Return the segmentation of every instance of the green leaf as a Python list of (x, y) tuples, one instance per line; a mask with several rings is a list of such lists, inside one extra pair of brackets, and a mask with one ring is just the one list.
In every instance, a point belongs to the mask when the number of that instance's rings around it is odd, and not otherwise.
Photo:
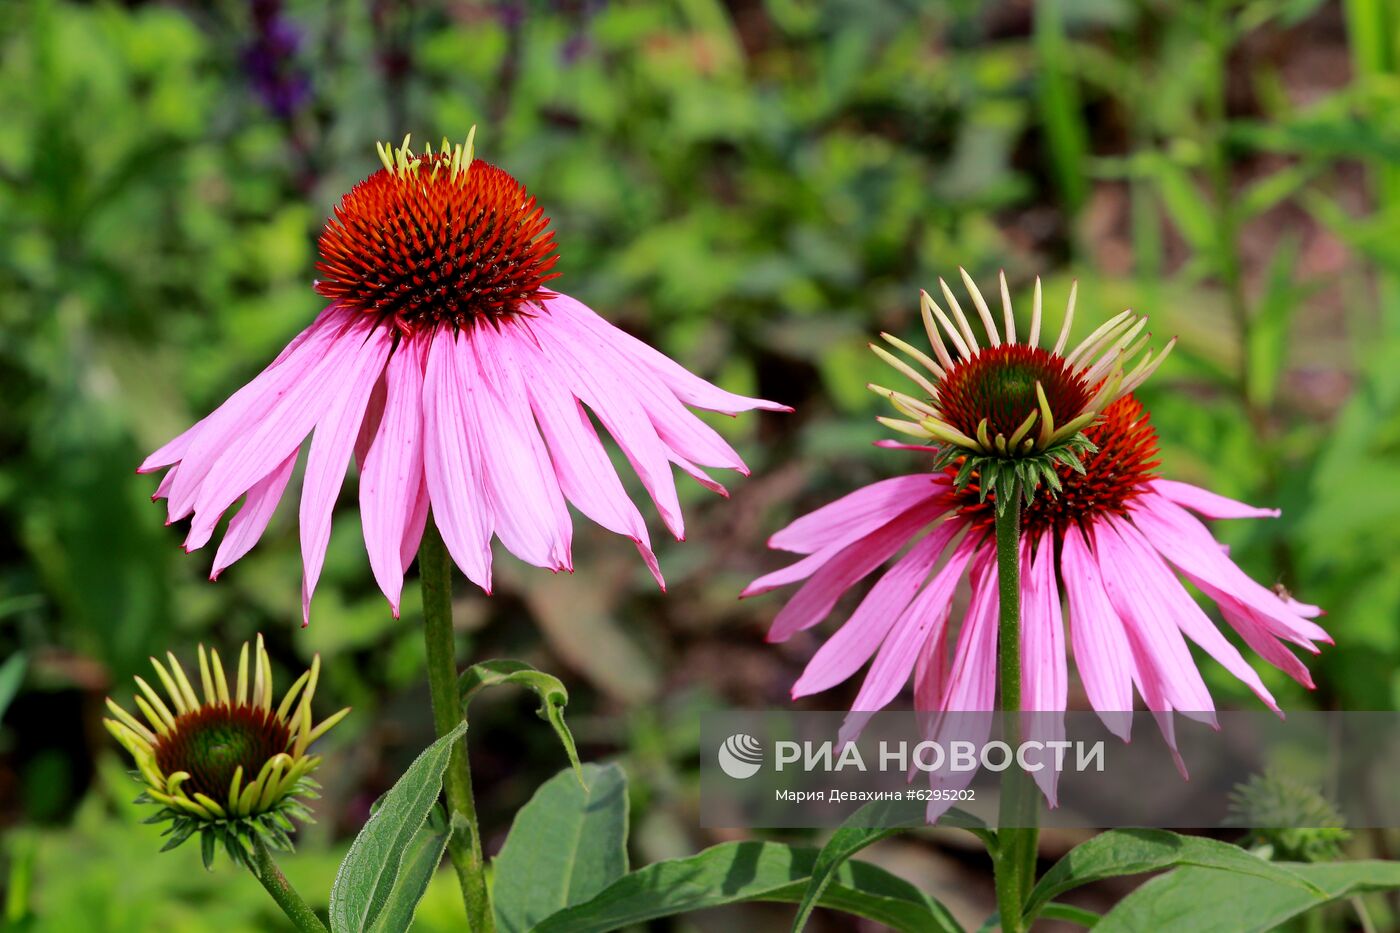
[(1100, 933), (1123, 933), (1127, 931), (1149, 931), (1159, 933), (1255, 933), (1273, 929), (1313, 909), (1342, 898), (1373, 891), (1400, 889), (1400, 863), (1388, 861), (1360, 861), (1332, 863), (1274, 863), (1308, 884), (1309, 888), (1257, 875), (1251, 876), (1196, 866), (1183, 868), (1150, 880), (1119, 903), (1093, 928)]
[[(761, 841), (722, 843), (692, 857), (658, 862), (623, 877), (590, 900), (549, 917), (535, 929), (535, 933), (599, 933), (663, 917), (745, 901), (801, 903), (820, 855), (817, 849)], [(872, 864), (849, 860), (839, 867), (823, 892), (817, 905), (874, 920), (897, 931), (961, 933), (961, 928), (944, 906), (907, 882)]]
[(7, 659), (0, 667), (0, 719), (2, 719), (8, 707), (16, 695), (22, 682), (27, 665), (27, 658), (24, 652), (16, 652)]
[(550, 723), (564, 748), (580, 784), (585, 784), (574, 740), (563, 716), (563, 711), (568, 702), (568, 692), (562, 682), (552, 675), (539, 671), (526, 662), (512, 659), (495, 659), (472, 665), (458, 679), (464, 718), (471, 700), (484, 689), (501, 684), (514, 684), (531, 690), (538, 695), (542, 703), (537, 714)]
[[(388, 793), (357, 836), (338, 871), (331, 890), (329, 914), (333, 933), (349, 933), (379, 929), (380, 917), (392, 903), (397, 911), (402, 911), (412, 889), (422, 883), (423, 840), (419, 836), (441, 791), (443, 777), (453, 746), (467, 729), (464, 721), (450, 733), (438, 739), (413, 762)], [(416, 897), (408, 908), (409, 920)], [(398, 891), (402, 885), (411, 891)]]
[(792, 926), (793, 933), (800, 933), (839, 868), (859, 851), (878, 841), (903, 831), (900, 827), (863, 826), (843, 826), (836, 831), (819, 852)]
[(1027, 901), (1026, 919), (1033, 919), (1043, 906), (1066, 891), (1102, 879), (1148, 872), (1185, 865), (1205, 867), (1229, 872), (1236, 877), (1253, 876), (1266, 879), (1277, 886), (1290, 886), (1313, 893), (1318, 893), (1315, 887), (1289, 870), (1255, 856), (1238, 847), (1207, 838), (1182, 835), (1156, 829), (1125, 829), (1105, 832), (1074, 848), (1057, 862), (1038, 882)]
[(532, 929), (537, 923), (567, 907), (586, 901), (626, 874), (628, 818), (626, 778), (620, 766), (588, 764), (582, 767), (583, 787), (568, 771), (561, 771), (539, 788), (530, 801), (518, 812), (499, 855), (494, 860), (495, 877), (493, 895), (497, 927), (507, 933)]
[(441, 862), (453, 830), (440, 806), (435, 804), (427, 821), (418, 831), (404, 851), (399, 882), (394, 885), (375, 923), (369, 928), (376, 933), (401, 933), (411, 926), (418, 905)]

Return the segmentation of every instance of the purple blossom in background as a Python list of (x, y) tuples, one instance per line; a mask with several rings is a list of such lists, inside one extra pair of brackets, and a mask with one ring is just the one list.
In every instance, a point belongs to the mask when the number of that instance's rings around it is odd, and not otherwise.
[(243, 63), (253, 90), (267, 108), (279, 119), (288, 119), (300, 109), (310, 96), (311, 84), (309, 73), (297, 66), (294, 60), (302, 40), (301, 30), (284, 14), (280, 0), (255, 0), (250, 4), (255, 36), (243, 53)]

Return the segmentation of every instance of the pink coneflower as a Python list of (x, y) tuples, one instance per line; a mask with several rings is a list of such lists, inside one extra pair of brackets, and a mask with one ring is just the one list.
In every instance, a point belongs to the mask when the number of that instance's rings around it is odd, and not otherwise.
[[(744, 596), (806, 580), (772, 623), (768, 639), (780, 642), (823, 621), (846, 592), (886, 563), (890, 564), (844, 624), (822, 645), (792, 689), (795, 698), (831, 689), (871, 662), (852, 709), (881, 710), (913, 678), (916, 707), (934, 711), (993, 710), (997, 694), (998, 574), (993, 533), (998, 497), (1015, 471), (1001, 466), (1002, 485), (985, 490), (980, 472), (964, 475), (967, 458), (1033, 445), (1052, 451), (1071, 436), (1035, 432), (1035, 423), (1079, 424), (1078, 454), (1034, 468), (1049, 471), (1021, 513), (1021, 709), (1048, 712), (1066, 709), (1071, 645), (1088, 700), (1101, 713), (1131, 711), (1135, 690), (1150, 711), (1179, 711), (1212, 721), (1214, 704), (1187, 645), (1192, 641), (1247, 685), (1273, 710), (1279, 709), (1260, 677), (1184, 587), (1183, 578), (1211, 599), (1245, 644), (1306, 687), (1312, 686), (1307, 670), (1286, 644), (1317, 653), (1316, 642), (1331, 640), (1311, 619), (1321, 612), (1254, 582), (1233, 562), (1202, 521), (1276, 515), (1155, 474), (1158, 441), (1144, 408), (1124, 387), (1133, 388), (1154, 363), (1123, 373), (1141, 325), (1124, 318), (1065, 356), (1063, 335), (1053, 351), (1001, 342), (988, 314), (982, 315), (993, 346), (977, 350), (964, 316), (955, 308), (956, 326), (937, 313), (961, 344), (957, 358), (941, 351), (935, 383), (900, 362), (900, 369), (927, 383), (926, 401), (894, 393), (896, 402), (917, 420), (897, 426), (939, 442), (932, 446), (886, 445), (937, 453), (944, 467), (876, 482), (793, 522), (770, 539), (770, 546), (807, 556), (750, 584)], [(967, 579), (971, 597), (959, 627), (951, 624), (954, 590)], [(1104, 717), (1105, 724), (1126, 738), (1127, 717)], [(1009, 299), (1005, 300), (1008, 337), (1015, 340)], [(1039, 332), (1039, 300), (1031, 331)]]
[(312, 434), (299, 508), (305, 619), (329, 541), (332, 512), (353, 453), (360, 471), (360, 511), (371, 569), (397, 616), (405, 570), (416, 554), (429, 512), (457, 566), (489, 593), (493, 534), (518, 558), (553, 571), (571, 571), (571, 522), (566, 502), (600, 525), (634, 540), (648, 567), (664, 587), (644, 521), (623, 487), (589, 413), (613, 436), (676, 538), (683, 537), (683, 522), (671, 468), (674, 464), (712, 490), (725, 492), (701, 467), (747, 470), (737, 452), (685, 406), (732, 414), (750, 409), (787, 410), (783, 406), (722, 391), (604, 320), (580, 302), (544, 288), (557, 258), (548, 219), (520, 183), (496, 166), (474, 159), (470, 136), (466, 145), (415, 154), (405, 145), (379, 148), (384, 167), (346, 193), (321, 234), (318, 290), (331, 304), (261, 373), (200, 422), (145, 459), (141, 472), (169, 467), (154, 497), (167, 499), (170, 522), (192, 516), (186, 550), (206, 545), (226, 511), (243, 496), (214, 557), (211, 580), (258, 541), (287, 485), (304, 441)]

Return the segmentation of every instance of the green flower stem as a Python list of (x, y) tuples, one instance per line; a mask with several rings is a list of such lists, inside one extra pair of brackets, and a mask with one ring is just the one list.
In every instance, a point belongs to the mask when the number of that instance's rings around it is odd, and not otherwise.
[[(1034, 825), (1036, 801), (1034, 784), (1022, 770), (1013, 767), (1007, 770), (1003, 779), (997, 845), (993, 855), (998, 910), (1003, 933), (1023, 933), (1023, 905), (1035, 881), (1038, 830)], [(1019, 582), (1021, 489), (1017, 481), (1003, 507), (997, 510), (995, 526), (999, 590), (998, 667), (1003, 723), (1003, 739), (1014, 748), (1019, 742), (1019, 712), (1021, 708), (1020, 590)]]
[[(434, 522), (429, 521), (426, 526), (418, 557), (424, 616), (424, 629), (432, 710), (436, 734), (440, 737), (451, 732), (462, 719), (452, 616), (452, 562)], [(469, 761), (464, 739), (454, 747), (444, 779), (446, 800), (453, 823), (459, 826), (464, 824), (468, 832), (454, 831), (449, 841), (449, 854), (461, 887), (470, 930), (474, 933), (490, 933), (495, 927), (485, 877), (484, 862), (473, 795)]]
[(314, 912), (291, 886), (273, 859), (270, 851), (262, 839), (254, 835), (251, 855), (248, 863), (252, 873), (268, 892), (279, 907), (298, 929), (304, 933), (327, 933), (327, 928)]

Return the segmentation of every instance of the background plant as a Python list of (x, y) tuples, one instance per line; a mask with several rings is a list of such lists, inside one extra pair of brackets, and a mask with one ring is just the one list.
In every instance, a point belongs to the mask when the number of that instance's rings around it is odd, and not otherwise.
[[(864, 345), (874, 332), (917, 333), (916, 290), (955, 263), (986, 280), (1002, 265), (1017, 284), (1039, 272), (1057, 295), (1079, 276), (1081, 308), (1142, 310), (1182, 343), (1145, 392), (1174, 476), (1284, 510), (1283, 520), (1224, 530), (1247, 569), (1328, 608), (1339, 643), (1315, 664), (1316, 693), (1264, 673), (1285, 708), (1393, 708), (1400, 697), (1400, 492), (1400, 324), (1396, 9), (1390, 2), (920, 4), (496, 3), (276, 3), (86, 5), (39, 0), (0, 7), (0, 467), (0, 815), (8, 918), (39, 930), (67, 930), (103, 915), (111, 929), (269, 929), (277, 921), (249, 878), (191, 872), (138, 828), (122, 766), (98, 727), (101, 697), (159, 650), (268, 634), (280, 678), (322, 652), (326, 703), (358, 710), (326, 743), (333, 761), (318, 824), (284, 868), (308, 897), (329, 891), (336, 867), (372, 804), (430, 742), (414, 587), (396, 624), (363, 572), (352, 507), (337, 519), (313, 627), (296, 630), (295, 523), (279, 514), (260, 548), (213, 587), (152, 517), (149, 483), (130, 474), (140, 455), (218, 401), (311, 318), (314, 236), (334, 196), (375, 164), (366, 139), (484, 127), (496, 156), (550, 208), (571, 290), (707, 377), (798, 407), (797, 418), (720, 424), (755, 470), (723, 508), (696, 491), (686, 545), (658, 544), (672, 596), (654, 595), (628, 547), (580, 536), (578, 574), (545, 581), (503, 562), (497, 597), (457, 594), (458, 658), (521, 657), (564, 678), (581, 758), (622, 761), (630, 787), (630, 865), (693, 855), (716, 841), (695, 829), (696, 710), (778, 704), (815, 643), (796, 639), (779, 654), (760, 643), (771, 606), (733, 602), (772, 527), (895, 466), (872, 448), (882, 403), (863, 388), (881, 370)], [(538, 699), (502, 689), (472, 703), (474, 774), (488, 853), (501, 850), (512, 815), (564, 762), (549, 728), (518, 728)], [(992, 903), (985, 862), (953, 833), (891, 839), (864, 853), (939, 896), (962, 922), (979, 924)], [(454, 929), (460, 907), (438, 882), (419, 911), (419, 929)], [(793, 907), (726, 907), (755, 928), (789, 921)], [(1396, 839), (1357, 832), (1348, 854), (1391, 856)], [(1081, 896), (1101, 909), (1123, 893), (1107, 882)], [(1222, 675), (1209, 684), (1219, 698), (1242, 697)], [(1044, 840), (1044, 869), (1068, 840)], [(1370, 896), (1378, 925), (1395, 916)]]

